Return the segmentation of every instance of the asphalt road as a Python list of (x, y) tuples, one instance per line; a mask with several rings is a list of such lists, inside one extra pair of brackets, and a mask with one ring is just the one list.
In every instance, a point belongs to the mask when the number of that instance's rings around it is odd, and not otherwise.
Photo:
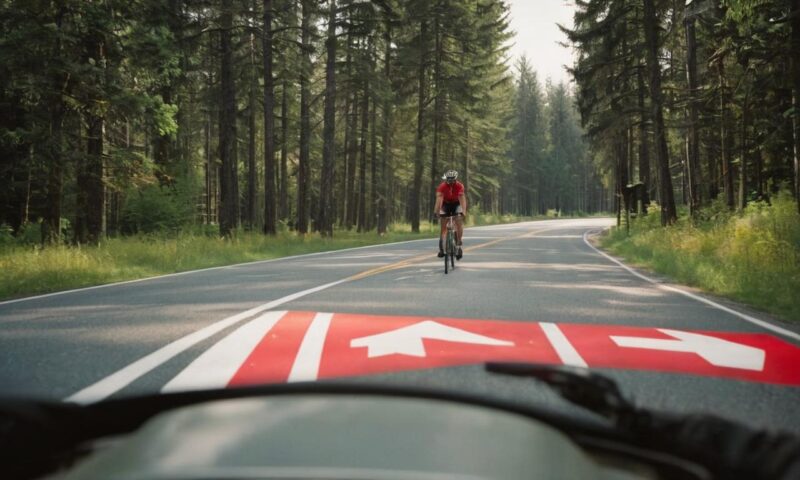
[(225, 382), (308, 380), (347, 376), (357, 381), (430, 386), (543, 403), (558, 409), (573, 410), (533, 380), (502, 377), (486, 373), (480, 363), (496, 354), (499, 358), (585, 365), (611, 377), (640, 405), (669, 411), (714, 413), (754, 426), (800, 432), (800, 378), (796, 361), (800, 356), (800, 329), (737, 305), (643, 278), (592, 248), (585, 236), (612, 224), (611, 218), (549, 221), (467, 229), (464, 258), (453, 273), (444, 276), (442, 261), (435, 257), (435, 241), (423, 240), (224, 267), (0, 303), (0, 392), (3, 396), (90, 402), (106, 398), (180, 389), (225, 386)]

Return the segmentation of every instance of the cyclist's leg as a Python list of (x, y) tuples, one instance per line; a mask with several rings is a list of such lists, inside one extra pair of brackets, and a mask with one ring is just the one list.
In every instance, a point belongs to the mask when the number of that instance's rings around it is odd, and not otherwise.
[[(456, 227), (456, 243), (457, 247), (456, 252), (456, 259), (460, 260), (463, 256), (462, 246), (463, 234), (463, 216), (457, 215), (455, 219)], [(460, 204), (457, 211), (460, 214), (462, 210), (461, 209)]]
[[(444, 243), (446, 239), (446, 235), (447, 231), (446, 226), (447, 217), (440, 217), (440, 229), (439, 244), (439, 248), (438, 257), (444, 257)], [(440, 216), (443, 212), (440, 208)]]

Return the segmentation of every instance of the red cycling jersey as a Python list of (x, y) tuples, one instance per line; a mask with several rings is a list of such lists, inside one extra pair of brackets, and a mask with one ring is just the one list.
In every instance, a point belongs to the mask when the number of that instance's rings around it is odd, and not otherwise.
[(442, 194), (444, 203), (459, 203), (459, 196), (465, 193), (464, 185), (457, 181), (452, 184), (448, 184), (447, 182), (442, 182), (439, 186), (436, 191)]

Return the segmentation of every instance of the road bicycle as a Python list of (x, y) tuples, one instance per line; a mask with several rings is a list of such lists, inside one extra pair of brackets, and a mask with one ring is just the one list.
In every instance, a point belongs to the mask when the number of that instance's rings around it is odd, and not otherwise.
[(440, 215), (440, 217), (446, 217), (448, 218), (446, 226), (447, 230), (444, 247), (445, 254), (444, 259), (445, 274), (448, 274), (449, 270), (453, 270), (455, 267), (455, 259), (457, 247), (456, 243), (455, 234), (456, 227), (454, 219), (456, 215)]

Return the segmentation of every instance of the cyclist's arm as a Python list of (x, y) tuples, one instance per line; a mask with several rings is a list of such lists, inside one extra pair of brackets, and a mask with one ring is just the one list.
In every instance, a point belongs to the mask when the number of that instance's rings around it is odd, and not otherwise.
[(434, 215), (438, 216), (441, 209), (443, 200), (443, 196), (442, 193), (437, 191), (436, 194), (436, 198), (434, 211)]
[(461, 193), (458, 197), (462, 212), (462, 215), (466, 216), (467, 212), (467, 200), (465, 194)]

